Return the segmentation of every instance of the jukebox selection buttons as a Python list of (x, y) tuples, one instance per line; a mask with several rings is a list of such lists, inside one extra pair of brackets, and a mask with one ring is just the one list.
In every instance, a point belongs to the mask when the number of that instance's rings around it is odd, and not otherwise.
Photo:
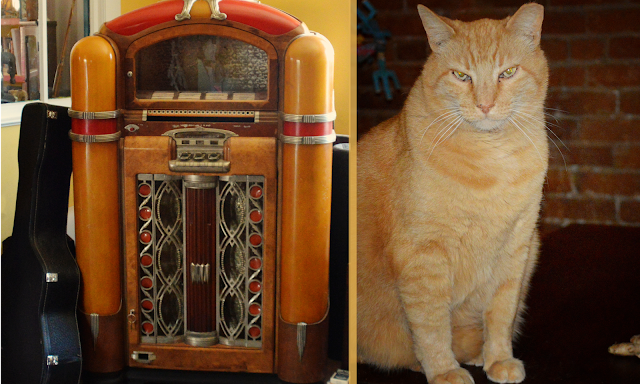
[(153, 333), (154, 329), (154, 325), (149, 322), (145, 322), (143, 323), (142, 324), (142, 329), (144, 333), (148, 335)]
[(254, 257), (249, 260), (249, 267), (254, 270), (258, 270), (260, 269), (262, 265), (262, 261), (258, 258)]
[(143, 254), (140, 259), (140, 262), (142, 266), (147, 267), (151, 266), (153, 262), (153, 261), (152, 257), (148, 254)]
[(261, 312), (261, 307), (259, 304), (255, 303), (249, 306), (249, 313), (253, 316), (258, 316)]
[(252, 234), (249, 239), (251, 245), (255, 246), (259, 246), (262, 242), (262, 237), (258, 234)]
[(152, 287), (153, 286), (153, 282), (151, 278), (147, 277), (143, 277), (145, 278), (142, 278), (140, 283), (142, 287), (148, 289)]
[(250, 282), (249, 286), (249, 290), (253, 293), (259, 293), (261, 290), (262, 286), (260, 282), (255, 280), (254, 280)]
[(255, 326), (254, 326), (250, 328), (248, 332), (251, 337), (255, 339), (256, 338), (257, 338), (261, 335), (261, 331), (259, 327)]
[(250, 196), (255, 199), (258, 199), (262, 197), (263, 191), (261, 187), (257, 185), (254, 185), (250, 190)]
[(138, 192), (139, 194), (144, 197), (149, 196), (151, 192), (151, 188), (150, 185), (146, 184), (141, 184), (138, 190)]
[(150, 300), (146, 299), (141, 302), (141, 305), (143, 309), (148, 311), (153, 310), (153, 302)]
[(251, 211), (249, 215), (250, 220), (254, 223), (258, 223), (263, 220), (262, 219), (263, 216), (261, 211), (257, 209), (255, 209)]
[(143, 231), (140, 235), (140, 241), (143, 243), (147, 244), (151, 242), (152, 237), (151, 233), (147, 231)]
[(147, 207), (144, 207), (140, 209), (139, 214), (140, 219), (145, 220), (145, 221), (150, 219), (152, 215), (151, 209)]

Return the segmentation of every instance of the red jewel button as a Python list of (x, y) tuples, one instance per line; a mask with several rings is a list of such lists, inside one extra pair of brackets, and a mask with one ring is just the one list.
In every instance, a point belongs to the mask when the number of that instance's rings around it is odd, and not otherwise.
[(256, 293), (260, 292), (261, 288), (261, 283), (257, 281), (252, 281), (249, 285), (249, 289), (252, 293)]
[(146, 322), (142, 324), (142, 329), (145, 334), (149, 334), (153, 333), (154, 328), (152, 324), (148, 322)]
[(250, 305), (249, 309), (249, 313), (254, 316), (256, 316), (260, 314), (261, 313), (261, 309), (260, 305), (253, 303), (255, 304)]
[(261, 332), (260, 328), (255, 326), (249, 329), (249, 334), (252, 338), (256, 338), (260, 336)]
[(262, 213), (258, 210), (252, 210), (249, 215), (252, 222), (257, 223), (261, 221), (262, 219)]
[(141, 304), (142, 308), (146, 310), (152, 310), (153, 308), (153, 303), (149, 300), (143, 300)]
[(142, 184), (139, 188), (139, 193), (140, 195), (145, 197), (149, 195), (151, 193), (151, 189), (149, 185), (147, 184)]
[(139, 213), (139, 217), (143, 220), (149, 220), (151, 217), (151, 213), (152, 215), (151, 209), (147, 207), (143, 207), (145, 208), (140, 209)]
[(249, 262), (249, 265), (251, 269), (255, 270), (259, 270), (261, 267), (261, 260), (257, 258), (251, 258)]
[(153, 261), (151, 256), (147, 254), (145, 254), (141, 256), (141, 260), (140, 261), (142, 265), (146, 267), (151, 266)]
[(250, 242), (253, 246), (257, 246), (261, 244), (262, 242), (262, 238), (261, 236), (257, 234), (252, 234), (254, 235), (251, 235), (249, 240)]
[(257, 199), (261, 197), (263, 192), (261, 187), (257, 186), (253, 186), (250, 190), (250, 195), (255, 199)]
[(151, 240), (151, 233), (147, 231), (145, 231), (140, 234), (140, 241), (146, 244), (150, 242)]
[(141, 280), (141, 285), (143, 288), (147, 288), (147, 289), (152, 287), (153, 285), (153, 283), (151, 279), (147, 277), (146, 277)]

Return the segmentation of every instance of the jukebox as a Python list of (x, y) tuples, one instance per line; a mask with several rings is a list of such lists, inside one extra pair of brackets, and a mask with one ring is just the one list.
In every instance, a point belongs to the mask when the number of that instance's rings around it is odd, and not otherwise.
[(115, 372), (126, 366), (153, 368), (277, 373), (284, 381), (305, 383), (321, 380), (326, 361), (332, 144), (334, 140), (333, 49), (329, 41), (286, 13), (253, 1), (228, 0), (220, 1), (164, 1), (127, 14), (104, 24), (99, 34), (81, 39), (71, 53), (72, 106), (71, 110), (77, 260), (83, 279), (79, 304), (84, 368), (91, 372)]

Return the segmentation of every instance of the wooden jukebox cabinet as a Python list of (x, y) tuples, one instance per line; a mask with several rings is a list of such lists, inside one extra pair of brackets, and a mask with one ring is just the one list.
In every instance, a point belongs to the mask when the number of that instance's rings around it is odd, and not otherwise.
[(275, 373), (284, 381), (305, 383), (321, 380), (326, 362), (331, 174), (334, 111), (333, 88), (333, 48), (325, 37), (309, 31), (304, 23), (274, 8), (251, 1), (227, 0), (219, 2), (163, 1), (125, 15), (105, 24), (97, 35), (81, 39), (72, 50), (72, 127), (77, 258), (82, 275), (81, 311), (84, 369), (93, 372), (120, 371), (124, 366)]

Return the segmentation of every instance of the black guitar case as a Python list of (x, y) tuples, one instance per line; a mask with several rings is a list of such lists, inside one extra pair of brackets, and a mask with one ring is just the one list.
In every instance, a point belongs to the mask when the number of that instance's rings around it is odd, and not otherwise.
[(9, 383), (51, 383), (70, 384), (79, 382), (81, 371), (81, 351), (76, 312), (80, 281), (80, 273), (72, 252), (73, 246), (66, 234), (70, 179), (72, 169), (71, 154), (71, 142), (67, 135), (72, 124), (65, 108), (39, 103), (27, 104), (23, 110), (18, 152), (19, 178), (13, 234), (3, 242), (3, 253), (1, 257), (2, 295), (1, 327), (2, 331), (2, 381)]

